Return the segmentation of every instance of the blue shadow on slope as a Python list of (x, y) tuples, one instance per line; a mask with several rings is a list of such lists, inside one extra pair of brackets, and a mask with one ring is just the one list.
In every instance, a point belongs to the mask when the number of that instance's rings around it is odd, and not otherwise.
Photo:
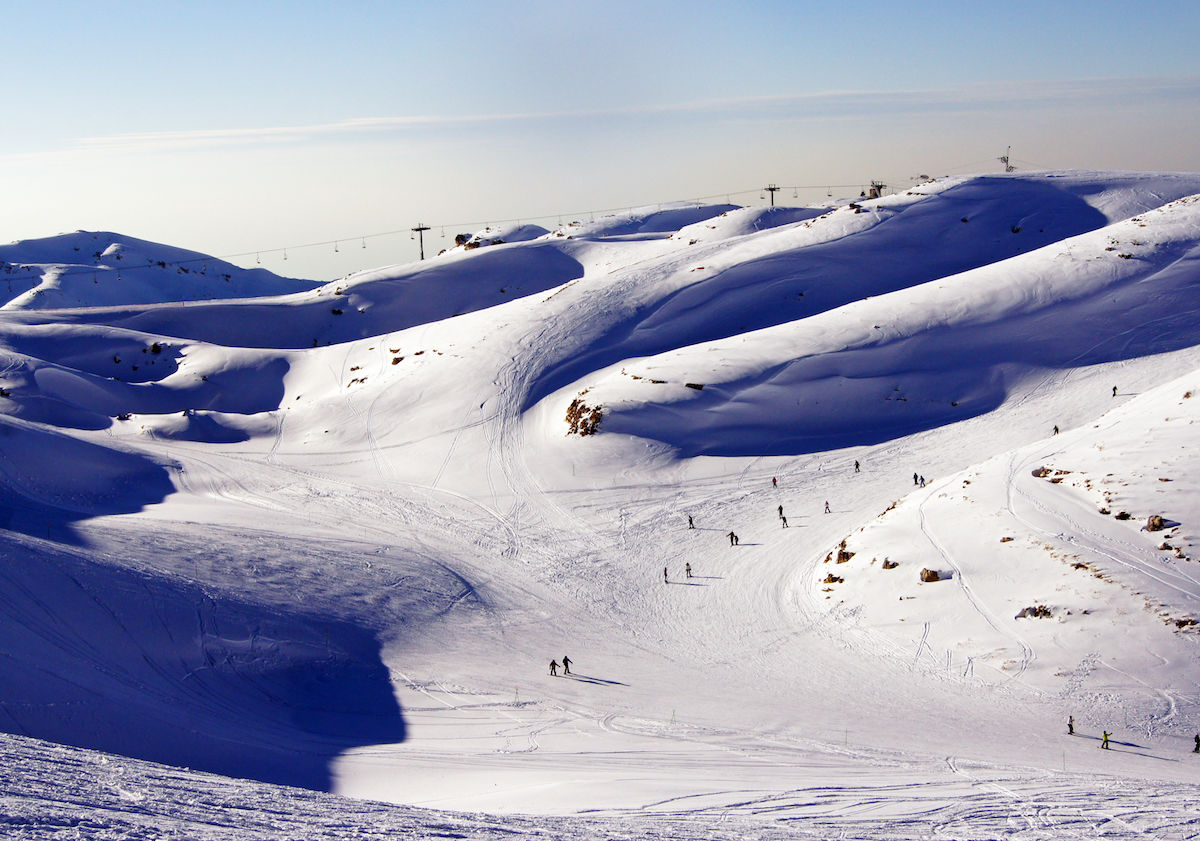
[[(470, 257), (399, 267), (393, 276), (382, 269), (327, 285), (336, 291), (304, 292), (278, 298), (158, 305), (150, 307), (115, 307), (55, 313), (54, 318), (76, 324), (105, 325), (233, 347), (302, 349), (378, 336), (480, 310), (554, 288), (583, 276), (584, 266), (551, 243), (536, 243), (490, 246), (473, 253)], [(36, 321), (38, 315), (19, 315), (25, 321)]]
[(72, 523), (95, 516), (131, 513), (160, 502), (175, 490), (166, 467), (141, 454), (96, 445), (38, 425), (16, 421), (0, 416), (0, 528), (62, 543), (79, 544)]
[(876, 444), (986, 414), (1002, 405), (1025, 378), (1041, 379), (1047, 370), (1065, 370), (1157, 355), (1200, 346), (1200, 251), (1177, 254), (1166, 250), (1144, 275), (1133, 275), (1122, 288), (1102, 287), (1092, 295), (1025, 315), (931, 330), (891, 342), (864, 344), (830, 353), (800, 357), (742, 379), (709, 386), (682, 402), (645, 403), (606, 414), (601, 431), (628, 434), (665, 442), (683, 457), (794, 455)]
[(978, 178), (923, 200), (895, 208), (876, 225), (843, 238), (804, 246), (737, 264), (710, 277), (702, 277), (588, 336), (586, 345), (549, 364), (527, 393), (522, 408), (528, 409), (549, 394), (609, 365), (799, 320), (866, 298), (908, 288), (1015, 256), (1106, 225), (1106, 217), (1082, 199), (1046, 181)]
[(196, 584), (100, 565), (61, 550), (37, 551), (12, 540), (0, 542), (0, 639), (4, 640), (5, 661), (0, 671), (0, 730), (207, 772), (326, 791), (331, 789), (330, 762), (349, 747), (404, 741), (406, 726), (374, 633), (350, 624), (207, 593)]

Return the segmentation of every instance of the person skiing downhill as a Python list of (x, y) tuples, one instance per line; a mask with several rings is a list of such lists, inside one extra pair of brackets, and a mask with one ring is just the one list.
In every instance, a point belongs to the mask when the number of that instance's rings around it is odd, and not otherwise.
[(1068, 735), (1074, 735), (1074, 722), (1073, 715), (1069, 715), (1067, 727), (1068, 727)]
[(687, 518), (688, 524), (688, 528), (691, 529), (695, 529), (694, 525), (692, 515), (688, 515)]
[(857, 473), (861, 472), (860, 469), (860, 463), (857, 459), (854, 462), (854, 472)]
[(570, 669), (570, 661), (568, 657), (564, 655), (562, 659), (562, 664), (564, 675), (568, 675), (571, 674)]
[(827, 514), (831, 513), (830, 505), (828, 501), (825, 501), (824, 513)]
[(669, 580), (667, 567), (664, 567), (663, 572), (663, 577), (664, 583), (669, 583)]
[(1195, 746), (1193, 750), (1194, 753), (1200, 753), (1200, 734), (1197, 734), (1194, 738)]
[(787, 519), (786, 517), (781, 515), (780, 518), (782, 525), (783, 528), (788, 528), (788, 524)]
[(777, 487), (777, 477), (772, 477), (772, 483), (773, 487)]
[(778, 513), (779, 517), (783, 517), (783, 509), (782, 505), (778, 505)]
[(1102, 742), (1100, 746), (1103, 749), (1110, 749), (1109, 742), (1110, 737), (1112, 734), (1107, 731), (1102, 731)]
[(549, 665), (549, 672), (550, 676), (557, 676), (557, 671), (558, 665), (556, 661), (552, 660)]
[(685, 574), (686, 578), (692, 578), (692, 570), (690, 562), (685, 562)]
[(731, 547), (737, 545), (738, 538), (736, 534), (732, 531), (727, 535), (729, 538)]

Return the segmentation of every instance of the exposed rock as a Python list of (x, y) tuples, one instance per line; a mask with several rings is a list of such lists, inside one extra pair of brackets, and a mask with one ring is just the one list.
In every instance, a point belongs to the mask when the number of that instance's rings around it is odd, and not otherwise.
[(1162, 530), (1165, 526), (1164, 518), (1161, 515), (1156, 514), (1149, 516), (1146, 527), (1147, 531), (1154, 532)]
[(1023, 618), (1051, 618), (1053, 615), (1051, 609), (1044, 605), (1039, 605), (1023, 608), (1014, 618), (1018, 619)]
[(923, 568), (920, 572), (920, 580), (923, 582), (936, 582), (941, 580), (939, 573), (935, 570), (931, 570), (927, 568)]

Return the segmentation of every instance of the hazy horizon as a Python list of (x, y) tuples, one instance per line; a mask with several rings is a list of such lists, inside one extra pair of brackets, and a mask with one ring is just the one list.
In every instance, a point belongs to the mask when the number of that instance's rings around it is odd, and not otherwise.
[(5, 242), (81, 229), (108, 230), (237, 259), (290, 276), (329, 279), (358, 269), (418, 258), (407, 231), (419, 222), (429, 225), (427, 256), (470, 227), (512, 219), (554, 222), (567, 215), (706, 197), (753, 205), (763, 184), (778, 183), (780, 203), (813, 203), (876, 180), (903, 186), (916, 177), (999, 171), (1006, 146), (1020, 169), (1200, 170), (1193, 139), (1200, 131), (1200, 82), (1192, 56), (1200, 15), (1183, 3), (1160, 3), (1133, 16), (1114, 3), (1016, 4), (997, 14), (970, 8), (874, 4), (841, 11), (805, 3), (761, 2), (713, 10), (673, 3), (618, 3), (600, 10), (575, 4), (458, 5), (454, 11), (362, 2), (335, 9), (305, 4), (220, 2), (204, 6), (22, 6), (13, 9), (9, 53), (15, 126), (0, 146), (0, 168), (11, 197), (2, 215)]

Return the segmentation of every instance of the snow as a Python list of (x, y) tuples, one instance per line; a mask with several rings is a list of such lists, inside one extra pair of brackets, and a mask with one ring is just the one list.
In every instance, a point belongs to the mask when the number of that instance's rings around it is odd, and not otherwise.
[[(16, 838), (568, 837), (575, 838), (1182, 838), (1196, 834), (1199, 730), (1200, 496), (1198, 492), (1200, 175), (1052, 172), (938, 180), (898, 195), (822, 208), (649, 207), (558, 227), (493, 230), (422, 263), (365, 270), (323, 286), (250, 272), (228, 281), (163, 270), (156, 262), (212, 259), (120, 236), (82, 233), (10, 246), (0, 256), (21, 273), (0, 316), (0, 731), (6, 774), (0, 834)], [(572, 402), (600, 411), (594, 435), (567, 435)], [(574, 675), (550, 677), (546, 664), (567, 654)]]

